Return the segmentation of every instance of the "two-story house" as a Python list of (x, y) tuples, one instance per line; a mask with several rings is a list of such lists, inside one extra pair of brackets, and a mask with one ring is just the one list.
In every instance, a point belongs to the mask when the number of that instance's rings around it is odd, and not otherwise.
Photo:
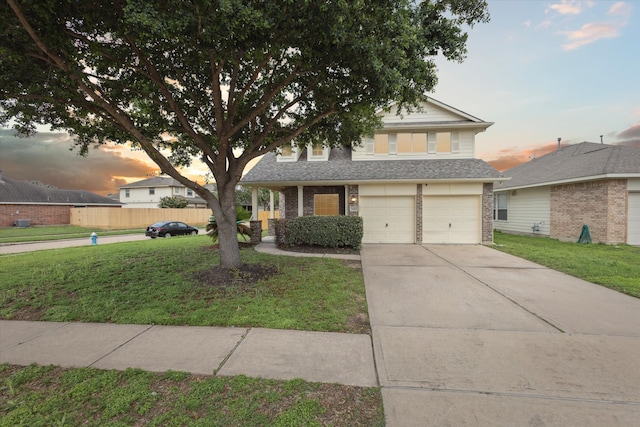
[(493, 183), (504, 179), (501, 174), (485, 162), (475, 158), (475, 135), (485, 130), (494, 123), (484, 121), (433, 99), (429, 99), (423, 106), (422, 110), (398, 116), (394, 111), (380, 111), (384, 127), (371, 138), (363, 138), (360, 145), (352, 149), (330, 148), (320, 144), (300, 150), (295, 147), (285, 147), (278, 153), (266, 154), (241, 180), (242, 186), (267, 188), (280, 192), (280, 219), (309, 215), (357, 215), (363, 218), (364, 234), (363, 243), (476, 244), (492, 242)]
[(191, 190), (173, 178), (169, 177), (152, 177), (139, 181), (130, 183), (124, 186), (119, 187), (119, 201), (123, 203), (125, 208), (158, 208), (161, 198), (166, 197), (178, 197), (186, 199), (189, 203), (188, 208), (207, 208), (206, 202)]

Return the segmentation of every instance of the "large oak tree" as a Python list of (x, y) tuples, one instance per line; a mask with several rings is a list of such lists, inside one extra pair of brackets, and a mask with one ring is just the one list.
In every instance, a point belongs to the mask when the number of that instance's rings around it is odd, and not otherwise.
[[(393, 101), (405, 106), (417, 105), (436, 84), (435, 56), (440, 54), (451, 60), (463, 60), (467, 35), (463, 28), (489, 19), (485, 0), (211, 0), (95, 0), (9, 0), (0, 10), (0, 125), (12, 123), (21, 134), (33, 134), (36, 124), (47, 124), (75, 135), (82, 154), (92, 145), (108, 142), (131, 144), (141, 149), (167, 174), (205, 198), (219, 225), (221, 266), (234, 268), (241, 265), (236, 236), (235, 187), (250, 160), (288, 143), (303, 144), (320, 141), (330, 145), (352, 145), (379, 125), (374, 112)], [(196, 157), (208, 166), (217, 184), (217, 196), (179, 172), (179, 167), (189, 164)]]

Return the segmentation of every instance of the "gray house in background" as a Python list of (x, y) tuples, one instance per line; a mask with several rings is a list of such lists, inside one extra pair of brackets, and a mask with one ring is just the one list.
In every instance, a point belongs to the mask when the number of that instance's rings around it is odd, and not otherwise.
[(2, 176), (0, 171), (0, 227), (39, 225), (70, 225), (70, 208), (79, 207), (121, 207), (122, 204), (109, 198), (105, 197), (83, 190), (69, 190), (53, 188), (22, 181), (15, 180)]
[(553, 152), (503, 172), (511, 180), (494, 184), (494, 229), (508, 233), (535, 234), (568, 241), (577, 241), (583, 225), (587, 224), (593, 241), (611, 244), (622, 243), (640, 246), (640, 148), (584, 142), (578, 144), (562, 147)]
[(478, 244), (492, 242), (492, 188), (495, 181), (503, 179), (500, 173), (482, 160), (475, 158), (475, 136), (493, 124), (430, 98), (420, 111), (398, 115), (394, 111), (378, 111), (384, 127), (372, 137), (363, 137), (360, 145), (354, 148), (329, 148), (320, 143), (301, 148), (284, 146), (280, 152), (267, 154), (239, 181), (242, 186), (268, 189), (280, 192), (280, 218), (288, 219), (301, 216), (346, 215), (362, 217), (364, 230), (363, 243)]

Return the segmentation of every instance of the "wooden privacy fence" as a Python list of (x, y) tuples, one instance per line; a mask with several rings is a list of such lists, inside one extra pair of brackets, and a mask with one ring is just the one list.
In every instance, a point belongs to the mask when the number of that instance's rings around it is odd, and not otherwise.
[[(85, 207), (87, 208), (70, 208), (70, 224), (85, 227), (96, 227), (104, 229), (144, 228), (156, 222), (167, 220), (181, 221), (191, 225), (203, 225), (207, 223), (212, 212), (208, 209), (133, 208)], [(258, 212), (258, 217), (262, 222), (262, 228), (267, 229), (270, 212)], [(278, 217), (277, 210), (274, 217)]]

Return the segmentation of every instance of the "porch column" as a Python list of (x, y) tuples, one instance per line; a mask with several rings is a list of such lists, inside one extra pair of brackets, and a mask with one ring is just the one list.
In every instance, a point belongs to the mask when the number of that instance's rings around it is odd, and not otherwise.
[(258, 187), (252, 187), (252, 213), (251, 220), (256, 221), (258, 220)]
[(273, 190), (269, 190), (270, 209), (270, 219), (274, 219), (275, 217), (274, 198), (274, 194)]
[(304, 207), (303, 194), (303, 190), (304, 186), (297, 186), (298, 192), (298, 217), (300, 217), (304, 216)]
[(344, 186), (345, 190), (344, 199), (344, 213), (342, 213), (346, 216), (349, 216), (349, 185), (347, 184), (345, 185)]

